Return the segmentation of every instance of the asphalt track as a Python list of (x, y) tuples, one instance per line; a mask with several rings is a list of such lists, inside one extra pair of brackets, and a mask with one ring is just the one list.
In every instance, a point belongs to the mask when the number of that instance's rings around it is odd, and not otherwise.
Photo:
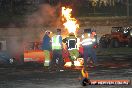
[[(0, 88), (132, 88), (132, 84), (128, 85), (89, 85), (85, 87), (81, 86), (79, 81), (78, 79), (80, 75), (80, 71), (79, 69), (71, 68), (65, 68), (64, 71), (50, 71), (46, 69), (45, 69), (41, 66), (40, 66), (33, 64), (29, 66), (23, 66), (5, 67), (0, 67)], [(96, 79), (101, 79), (99, 80), (108, 79), (125, 79), (132, 80), (132, 57), (130, 56), (125, 56), (117, 55), (115, 56), (110, 57), (108, 56), (98, 56), (98, 64), (100, 64), (96, 67), (90, 67), (88, 68), (89, 72), (89, 78), (93, 80)]]

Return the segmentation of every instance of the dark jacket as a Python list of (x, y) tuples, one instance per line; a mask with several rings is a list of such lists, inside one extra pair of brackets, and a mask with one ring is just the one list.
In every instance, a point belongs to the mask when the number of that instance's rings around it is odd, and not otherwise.
[(64, 39), (63, 40), (64, 44), (65, 42), (68, 48), (68, 49), (72, 49), (75, 48), (73, 49), (77, 48), (77, 44), (76, 46), (77, 42), (77, 37), (76, 39), (75, 35), (70, 35)]
[(49, 50), (50, 52), (51, 48), (51, 41), (50, 43), (51, 39), (48, 35), (46, 35), (43, 37), (42, 48), (44, 50)]

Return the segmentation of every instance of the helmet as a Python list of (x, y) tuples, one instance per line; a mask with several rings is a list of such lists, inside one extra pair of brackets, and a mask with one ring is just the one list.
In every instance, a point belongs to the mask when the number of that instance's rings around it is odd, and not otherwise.
[(70, 35), (68, 36), (75, 36), (73, 32), (72, 32), (68, 34)]
[(61, 28), (60, 30), (58, 27), (57, 32), (61, 32)]
[(84, 33), (91, 33), (91, 28), (87, 28), (89, 29), (84, 29)]
[(50, 34), (50, 31), (46, 30), (48, 31), (45, 31), (45, 34)]

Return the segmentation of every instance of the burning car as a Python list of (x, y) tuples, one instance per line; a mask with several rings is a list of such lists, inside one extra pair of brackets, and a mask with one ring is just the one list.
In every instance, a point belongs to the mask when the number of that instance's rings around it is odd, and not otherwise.
[[(29, 43), (25, 45), (24, 50), (24, 63), (26, 63), (30, 62), (30, 63), (32, 62), (35, 63), (33, 62), (41, 64), (44, 62), (45, 55), (44, 57), (44, 52), (41, 47), (42, 45), (42, 43), (40, 42), (29, 42)], [(71, 65), (71, 63), (69, 59), (69, 54), (66, 48), (63, 48), (62, 53), (63, 59), (66, 67), (70, 67)], [(75, 66), (81, 66), (83, 61), (83, 59), (82, 58), (78, 58), (75, 62)], [(52, 52), (50, 52), (51, 57), (52, 59)]]
[[(24, 62), (34, 62), (43, 63), (44, 61), (45, 55), (44, 57), (44, 52), (41, 48), (42, 44), (41, 42), (31, 42), (27, 45), (26, 46), (24, 50)], [(64, 27), (64, 30), (68, 31), (69, 35), (70, 33), (74, 33), (76, 36), (76, 32), (78, 28), (79, 30), (79, 25), (76, 19), (72, 16), (71, 11), (72, 13), (72, 9), (70, 8), (62, 7), (62, 17), (61, 15), (63, 24)], [(62, 52), (62, 56), (66, 67), (72, 66), (71, 65), (71, 63), (69, 59), (70, 55), (69, 57), (69, 52), (67, 48), (63, 47)], [(76, 58), (75, 62), (74, 60), (75, 66), (82, 66), (83, 62), (83, 58)], [(79, 51), (81, 54), (83, 49), (82, 48), (78, 48), (77, 51)], [(52, 59), (52, 52), (50, 52), (50, 55)]]
[(39, 42), (30, 42), (27, 44), (26, 45), (24, 48), (24, 63), (28, 62), (32, 62), (43, 63), (44, 61), (44, 52), (41, 48), (41, 43)]

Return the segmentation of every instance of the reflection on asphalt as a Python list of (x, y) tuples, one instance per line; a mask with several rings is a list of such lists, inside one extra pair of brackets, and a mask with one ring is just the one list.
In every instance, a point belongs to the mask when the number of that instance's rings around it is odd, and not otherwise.
[[(36, 67), (34, 66), (30, 66), (26, 67), (24, 66), (22, 67), (2, 68), (1, 66), (0, 71), (0, 88), (84, 88), (84, 87), (81, 86), (79, 81), (78, 78), (80, 75), (80, 70), (78, 69), (65, 68), (64, 71), (53, 71), (51, 72), (44, 68), (40, 66)], [(99, 63), (97, 67), (90, 67), (88, 68), (89, 72), (89, 78), (92, 79), (130, 79), (131, 81), (132, 77), (132, 59), (130, 58), (126, 58), (122, 57), (122, 58), (117, 57), (113, 58), (107, 57), (109, 58), (104, 57), (106, 58), (98, 58)], [(98, 85), (100, 86), (94, 85), (90, 85), (85, 88), (88, 88), (132, 88), (132, 85)]]

